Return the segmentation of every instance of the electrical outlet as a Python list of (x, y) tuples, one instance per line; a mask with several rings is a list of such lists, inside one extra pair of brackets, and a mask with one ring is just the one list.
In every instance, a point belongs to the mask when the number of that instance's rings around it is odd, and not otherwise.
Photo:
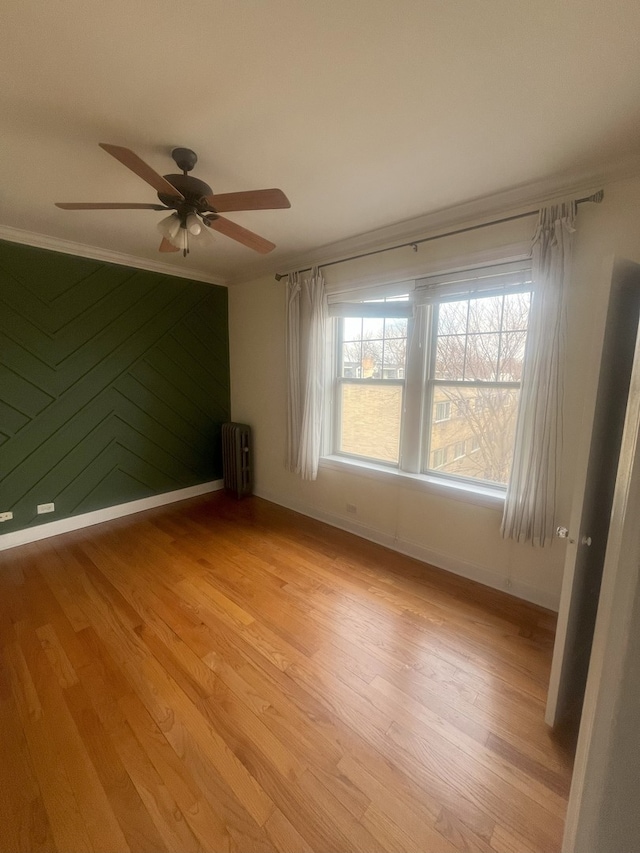
[(13, 519), (13, 513), (10, 511), (6, 511), (8, 512), (4, 512), (0, 513), (0, 522), (4, 522)]
[(50, 513), (55, 511), (55, 504), (53, 502), (37, 505), (37, 514), (41, 514)]
[(346, 506), (346, 510), (348, 513), (355, 514), (357, 513), (357, 508), (355, 505), (347, 503)]

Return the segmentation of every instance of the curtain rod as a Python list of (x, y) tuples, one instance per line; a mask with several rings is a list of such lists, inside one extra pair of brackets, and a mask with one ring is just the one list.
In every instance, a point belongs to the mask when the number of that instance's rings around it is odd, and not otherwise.
[[(318, 269), (322, 269), (343, 263), (402, 248), (410, 247), (417, 251), (418, 245), (435, 240), (468, 232), (495, 225), (517, 220), (535, 215), (540, 212), (540, 207), (530, 211), (475, 225), (388, 247), (366, 252), (349, 257), (317, 265)], [(575, 200), (577, 205), (588, 202), (601, 203), (604, 197), (604, 191), (600, 190), (590, 196)], [(287, 277), (288, 273), (276, 273), (274, 279), (278, 282)], [(312, 267), (297, 270), (298, 274), (311, 271)]]

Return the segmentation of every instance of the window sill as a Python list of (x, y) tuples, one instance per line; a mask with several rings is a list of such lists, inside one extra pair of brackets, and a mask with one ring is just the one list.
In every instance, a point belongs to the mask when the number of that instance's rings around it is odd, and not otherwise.
[(501, 510), (504, 508), (505, 490), (495, 487), (457, 482), (431, 475), (409, 473), (371, 462), (335, 455), (321, 457), (319, 465), (320, 469), (346, 471), (383, 482), (400, 484), (404, 487), (426, 492), (450, 499)]

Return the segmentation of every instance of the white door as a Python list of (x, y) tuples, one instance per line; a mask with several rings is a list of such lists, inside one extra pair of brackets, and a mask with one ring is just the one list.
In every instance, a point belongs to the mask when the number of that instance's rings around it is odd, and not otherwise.
[(640, 526), (637, 522), (640, 517), (640, 336), (636, 352), (617, 476), (603, 579), (584, 703), (562, 849), (568, 853), (605, 853), (609, 851), (635, 851), (640, 849), (640, 811), (638, 807), (638, 770), (640, 762), (639, 710), (640, 706)]
[(577, 469), (583, 475), (578, 477), (568, 532), (568, 541), (546, 714), (546, 722), (553, 727), (564, 723), (577, 731), (581, 713), (590, 657), (611, 516), (613, 497), (640, 315), (640, 266), (621, 261), (610, 265), (611, 288), (602, 348), (602, 354), (592, 430), (581, 451)]

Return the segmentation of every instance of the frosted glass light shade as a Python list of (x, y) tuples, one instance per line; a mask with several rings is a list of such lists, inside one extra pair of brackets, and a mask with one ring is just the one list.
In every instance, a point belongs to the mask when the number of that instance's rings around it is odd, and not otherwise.
[(157, 226), (160, 233), (168, 240), (176, 245), (174, 242), (178, 234), (181, 225), (180, 218), (177, 213), (173, 213), (160, 221)]
[(190, 234), (197, 236), (201, 233), (202, 226), (198, 218), (195, 214), (189, 214), (186, 219), (186, 227)]
[(189, 246), (188, 237), (189, 237), (187, 229), (180, 227), (176, 236), (171, 238), (171, 242), (181, 250), (188, 252)]

